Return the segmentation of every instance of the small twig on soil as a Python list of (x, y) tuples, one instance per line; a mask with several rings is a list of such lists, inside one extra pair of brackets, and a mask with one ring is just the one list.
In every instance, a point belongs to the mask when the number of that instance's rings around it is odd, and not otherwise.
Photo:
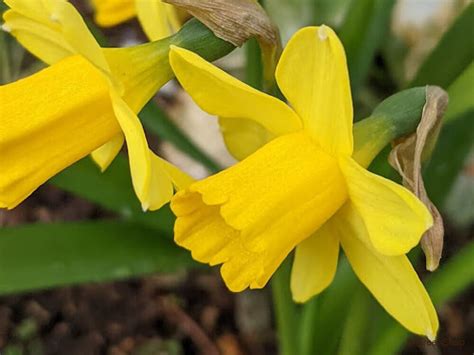
[(210, 339), (208, 336), (194, 320), (174, 302), (168, 298), (160, 298), (159, 303), (165, 316), (169, 322), (174, 323), (187, 335), (191, 338), (200, 351), (201, 354), (212, 355), (219, 355), (219, 351), (215, 344)]

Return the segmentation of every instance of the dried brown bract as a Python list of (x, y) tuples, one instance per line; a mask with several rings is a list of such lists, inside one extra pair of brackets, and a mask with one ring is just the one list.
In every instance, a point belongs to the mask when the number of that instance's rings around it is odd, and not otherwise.
[(421, 241), (421, 245), (426, 257), (426, 267), (429, 271), (433, 271), (437, 269), (442, 255), (443, 245), (444, 230), (442, 217), (427, 195), (424, 185), (421, 170), (423, 161), (430, 156), (433, 149), (439, 133), (443, 116), (446, 110), (448, 102), (448, 96), (446, 92), (440, 88), (435, 86), (426, 86), (426, 102), (423, 109), (422, 117), (415, 133), (395, 141), (389, 157), (389, 162), (399, 173), (403, 179), (403, 184), (413, 192), (428, 208), (433, 216), (434, 224), (424, 235)]

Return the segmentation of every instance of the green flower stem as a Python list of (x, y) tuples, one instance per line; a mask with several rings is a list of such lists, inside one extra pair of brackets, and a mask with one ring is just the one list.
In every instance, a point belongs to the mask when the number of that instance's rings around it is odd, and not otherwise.
[(378, 154), (393, 140), (403, 136), (414, 132), (420, 121), (422, 113), (426, 100), (426, 87), (418, 87), (402, 91), (389, 97), (380, 103), (373, 112), (371, 116), (356, 123), (353, 128), (354, 140), (354, 151), (353, 158), (366, 168)]
[(317, 322), (320, 315), (321, 302), (319, 296), (314, 297), (303, 306), (299, 331), (299, 350), (301, 355), (313, 355), (313, 351), (315, 340), (315, 334), (316, 330), (314, 326)]
[(360, 355), (364, 353), (364, 348), (367, 337), (365, 336), (368, 328), (370, 316), (370, 299), (367, 290), (359, 283), (354, 294), (347, 316), (344, 326), (338, 352), (339, 355)]
[(208, 61), (213, 61), (223, 57), (234, 50), (235, 46), (228, 42), (218, 37), (207, 27), (196, 19), (193, 19), (189, 21), (174, 35), (158, 42), (162, 41), (174, 45), (190, 50), (198, 54)]
[(256, 39), (252, 39), (247, 42), (245, 46), (246, 52), (246, 65), (245, 80), (247, 84), (259, 90), (262, 86), (262, 76), (263, 70), (261, 58), (261, 53), (259, 45)]
[(291, 265), (291, 258), (287, 258), (273, 276), (271, 282), (275, 316), (278, 334), (279, 352), (280, 355), (293, 355), (298, 353), (297, 335), (299, 331), (298, 313), (298, 309), (296, 305), (293, 301), (289, 287), (290, 283)]
[(347, 317), (349, 311), (350, 305), (346, 297), (341, 297), (341, 295), (352, 295), (359, 284), (358, 281), (346, 259), (341, 257), (335, 279), (329, 287), (321, 294), (314, 298), (303, 306), (299, 331), (299, 343), (301, 355), (326, 354), (335, 354), (340, 339), (339, 335), (343, 329), (343, 325)]

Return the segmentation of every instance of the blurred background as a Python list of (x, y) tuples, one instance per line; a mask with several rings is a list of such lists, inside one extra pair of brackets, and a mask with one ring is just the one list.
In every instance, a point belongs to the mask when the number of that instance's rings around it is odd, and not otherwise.
[[(84, 354), (136, 355), (159, 354), (277, 354), (277, 343), (270, 289), (232, 294), (224, 286), (216, 268), (211, 269), (193, 262), (188, 254), (172, 244), (172, 216), (168, 208), (145, 215), (141, 212), (132, 191), (126, 159), (117, 159), (102, 176), (87, 157), (54, 178), (12, 211), (0, 211), (0, 351), (1, 355)], [(436, 149), (424, 173), (429, 195), (444, 215), (446, 234), (442, 265), (469, 248), (472, 254), (474, 207), (473, 105), (474, 101), (474, 7), (469, 0), (266, 0), (265, 4), (271, 18), (279, 26), (284, 43), (301, 26), (324, 23), (336, 28), (346, 48), (353, 90), (356, 120), (369, 116), (375, 106), (388, 96), (407, 87), (434, 84), (443, 87), (457, 104), (456, 94), (466, 103), (461, 111), (449, 112)], [(216, 120), (200, 110), (175, 81), (170, 81), (140, 115), (153, 150), (196, 177), (201, 178), (235, 162), (224, 146)], [(472, 278), (474, 259), (466, 257), (464, 262), (440, 284), (438, 309), (441, 325), (438, 341), (434, 345), (420, 337), (404, 335), (395, 346), (379, 353), (471, 355), (474, 351), (474, 289), (472, 285), (460, 288), (450, 283), (457, 278)], [(27, 52), (6, 32), (0, 34), (0, 84), (6, 84), (37, 71), (45, 66)], [(92, 9), (87, 0), (74, 0), (75, 4), (100, 42), (109, 46), (128, 46), (147, 41), (135, 19), (107, 30), (94, 25)], [(252, 41), (217, 62), (218, 66), (247, 82), (257, 44)], [(333, 315), (344, 328), (353, 292), (360, 292), (358, 282), (353, 282)], [(388, 151), (384, 151), (370, 169), (396, 180), (400, 180), (386, 162)], [(379, 320), (374, 312), (360, 330), (360, 336), (377, 345), (370, 333)], [(325, 334), (314, 341), (334, 343), (329, 354), (343, 353), (340, 336)], [(422, 258), (418, 257), (417, 270), (424, 280), (430, 279)], [(366, 307), (384, 313), (368, 295), (370, 302)], [(0, 1), (1, 11), (7, 7)]]

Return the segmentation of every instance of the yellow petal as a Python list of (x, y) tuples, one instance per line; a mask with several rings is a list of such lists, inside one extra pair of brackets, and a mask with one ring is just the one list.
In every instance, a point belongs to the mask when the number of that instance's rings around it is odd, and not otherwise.
[[(187, 12), (185, 10), (176, 8), (176, 7), (171, 5), (165, 4), (165, 9), (167, 16), (168, 21), (170, 25), (172, 33), (174, 33), (178, 31), (189, 16)], [(163, 1), (160, 2), (163, 3)]]
[(128, 151), (132, 181), (135, 192), (142, 204), (143, 209), (147, 210), (152, 203), (150, 200), (150, 188), (152, 164), (148, 146), (143, 128), (138, 118), (130, 108), (121, 98), (115, 90), (111, 89), (110, 94), (115, 114), (126, 140)]
[(182, 189), (187, 187), (195, 180), (170, 163), (156, 155), (150, 151), (151, 161), (152, 165), (150, 189), (148, 201), (148, 209), (152, 211), (160, 208), (164, 205), (169, 202), (174, 193), (173, 185), (178, 189)]
[(106, 73), (110, 70), (99, 46), (85, 24), (81, 16), (71, 3), (63, 0), (42, 0), (38, 1), (24, 0), (9, 0), (5, 2), (12, 8), (4, 14), (5, 25), (23, 46), (48, 64), (53, 64), (69, 55), (81, 54)]
[(177, 190), (181, 190), (186, 188), (190, 186), (195, 180), (189, 175), (174, 165), (163, 159), (159, 157), (156, 157), (160, 160), (162, 169), (164, 169), (167, 173), (174, 186)]
[(307, 27), (298, 31), (290, 40), (285, 49), (277, 66), (276, 77), (279, 86), (285, 96), (303, 121), (304, 127), (322, 147), (332, 153), (340, 153), (346, 155), (351, 155), (353, 149), (352, 126), (353, 113), (349, 79), (344, 49), (337, 36), (332, 29), (326, 26), (319, 27)]
[(236, 79), (209, 63), (193, 52), (173, 46), (170, 52), (170, 63), (178, 79), (184, 88), (202, 109), (211, 114), (226, 118), (252, 120), (260, 124), (274, 134), (279, 135), (294, 132), (301, 129), (301, 122), (294, 112), (283, 102), (271, 96), (258, 91)]
[(94, 19), (96, 23), (100, 26), (105, 27), (110, 27), (114, 26), (131, 19), (136, 16), (135, 4), (135, 0), (91, 0), (95, 10)]
[(136, 0), (136, 5), (137, 15), (141, 25), (148, 38), (152, 41), (160, 40), (173, 34), (174, 32), (170, 20), (176, 20), (169, 17), (169, 15), (173, 15), (174, 10), (172, 5), (166, 4), (159, 0), (152, 1), (148, 0)]
[(321, 292), (329, 286), (334, 278), (336, 272), (339, 250), (339, 240), (330, 219), (311, 236), (297, 245), (291, 275), (291, 289), (294, 302), (306, 302), (313, 296)]
[(150, 151), (151, 170), (150, 177), (150, 185), (148, 194), (146, 202), (141, 204), (144, 210), (148, 209), (152, 211), (161, 208), (164, 204), (168, 203), (173, 195), (173, 185), (171, 180), (169, 176), (164, 168), (160, 158)]
[(92, 152), (91, 155), (93, 159), (97, 164), (100, 168), (102, 172), (105, 171), (120, 151), (123, 145), (124, 141), (124, 137), (122, 133), (119, 133), (108, 142)]
[(22, 13), (26, 16), (32, 19), (39, 21), (50, 21), (49, 17), (45, 17), (45, 13), (47, 13), (51, 3), (51, 0), (40, 0), (36, 1), (24, 0), (4, 0), (4, 3), (9, 7), (17, 11)]
[(371, 244), (367, 230), (362, 219), (354, 206), (349, 203), (332, 219), (339, 229), (339, 235), (343, 249), (355, 273), (388, 313), (410, 331), (414, 333), (427, 336), (430, 340), (434, 340), (439, 326), (436, 311), (424, 287), (406, 256), (386, 256), (379, 253)]
[(302, 133), (297, 133), (278, 137), (238, 164), (213, 176), (193, 184), (189, 188), (178, 193), (172, 200), (171, 208), (177, 217), (175, 228), (175, 241), (180, 245), (192, 251), (193, 258), (212, 265), (223, 263), (221, 273), (228, 287), (233, 291), (240, 291), (247, 287), (256, 288), (263, 287), (282, 261), (295, 246), (314, 232), (343, 204), (347, 197), (344, 181), (338, 167), (337, 161), (314, 144), (310, 137)]
[(341, 167), (346, 178), (350, 199), (364, 221), (372, 244), (381, 253), (387, 255), (398, 255), (405, 254), (411, 249), (418, 244), (423, 234), (433, 223), (431, 215), (428, 210), (418, 198), (405, 188), (383, 177), (373, 174), (359, 166), (354, 160), (348, 158), (341, 161)]
[(176, 184), (185, 184), (185, 180), (184, 173), (180, 175), (178, 170), (171, 167), (149, 150), (148, 145), (143, 128), (137, 116), (112, 87), (109, 93), (112, 101), (115, 114), (125, 137), (127, 145), (133, 186), (136, 194), (142, 205), (143, 210), (155, 210), (160, 208), (171, 199), (173, 192), (173, 182), (176, 181)]
[(246, 119), (239, 119), (219, 117), (219, 126), (225, 143), (228, 150), (235, 159), (242, 160), (259, 149), (275, 137), (259, 123)]
[(82, 55), (98, 68), (105, 73), (111, 71), (99, 45), (90, 31), (79, 13), (70, 2), (62, 1), (57, 1), (50, 16), (61, 25), (61, 31), (66, 41), (75, 49), (76, 53)]
[(82, 57), (76, 56), (66, 59), (25, 79), (0, 87), (1, 114), (0, 119), (0, 165), (2, 169), (0, 176), (0, 204), (12, 209), (48, 179), (110, 140), (121, 131), (114, 116), (109, 96), (109, 87), (107, 82), (98, 70)]
[(66, 57), (74, 54), (74, 50), (57, 30), (43, 23), (24, 16), (21, 14), (12, 10), (9, 10), (4, 13), (3, 18), (5, 22), (3, 28), (8, 30), (18, 41), (34, 55), (46, 63), (51, 65), (56, 63)]

